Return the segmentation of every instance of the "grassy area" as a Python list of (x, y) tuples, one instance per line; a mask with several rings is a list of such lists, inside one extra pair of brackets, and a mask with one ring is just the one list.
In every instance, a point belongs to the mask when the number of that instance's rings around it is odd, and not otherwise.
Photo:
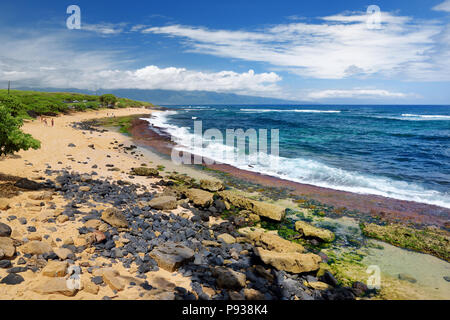
[[(153, 104), (146, 102), (130, 100), (131, 99), (117, 97), (113, 103), (103, 106), (101, 100), (101, 96), (91, 95), (78, 93), (58, 92), (42, 92), (32, 91), (10, 90), (10, 96), (17, 100), (22, 105), (21, 108), (29, 115), (54, 115), (60, 113), (66, 113), (72, 111), (96, 110), (103, 107), (116, 108), (141, 107), (141, 106), (154, 107)], [(0, 90), (0, 101), (8, 98), (8, 94), (7, 90)]]
[(109, 118), (99, 119), (98, 122), (99, 125), (105, 127), (117, 127), (119, 128), (119, 132), (126, 134), (130, 134), (129, 130), (131, 126), (132, 121), (137, 117), (134, 115), (132, 116), (126, 116), (113, 118)]

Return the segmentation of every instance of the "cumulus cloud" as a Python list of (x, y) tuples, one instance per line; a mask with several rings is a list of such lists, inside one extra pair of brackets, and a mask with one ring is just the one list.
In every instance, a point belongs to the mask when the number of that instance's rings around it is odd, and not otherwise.
[(438, 11), (450, 12), (450, 0), (445, 0), (444, 2), (439, 4), (432, 8), (433, 10)]
[(263, 29), (251, 30), (214, 30), (202, 27), (174, 25), (146, 28), (142, 32), (177, 37), (185, 42), (188, 51), (228, 58), (234, 58), (250, 61), (264, 62), (276, 67), (288, 70), (306, 78), (331, 79), (340, 79), (352, 76), (373, 76), (415, 80), (450, 80), (450, 74), (445, 72), (449, 68), (450, 62), (442, 60), (446, 56), (437, 54), (440, 45), (439, 40), (441, 34), (446, 29), (444, 24), (434, 21), (416, 21), (409, 17), (398, 16), (382, 11), (380, 28), (368, 28), (367, 21), (368, 16), (364, 13), (349, 13), (322, 17), (318, 23), (297, 22), (277, 25)]
[(240, 73), (229, 71), (212, 72), (191, 70), (172, 67), (162, 68), (152, 65), (141, 68), (133, 69), (124, 66), (120, 69), (120, 57), (110, 51), (84, 51), (79, 49), (62, 35), (35, 36), (27, 38), (23, 36), (12, 38), (5, 35), (0, 35), (0, 42), (8, 44), (9, 50), (1, 50), (0, 55), (0, 78), (14, 81), (18, 84), (26, 86), (52, 87), (59, 88), (98, 89), (98, 88), (111, 89), (127, 88), (142, 89), (199, 90), (222, 92), (229, 92), (265, 96), (279, 95), (281, 90), (277, 83), (283, 79), (274, 72), (256, 73), (252, 70)]

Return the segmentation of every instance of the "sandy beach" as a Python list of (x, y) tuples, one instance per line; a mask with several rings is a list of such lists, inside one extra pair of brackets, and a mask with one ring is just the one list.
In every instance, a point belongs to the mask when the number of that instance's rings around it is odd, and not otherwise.
[[(161, 183), (161, 177), (130, 175), (132, 168), (163, 166), (162, 177), (174, 171), (198, 180), (218, 181), (217, 179), (192, 167), (174, 165), (167, 156), (171, 150), (168, 140), (145, 128), (146, 121), (135, 120), (131, 130), (132, 138), (113, 129), (85, 128), (81, 130), (73, 125), (87, 120), (134, 115), (146, 115), (156, 111), (140, 108), (128, 108), (77, 113), (55, 117), (53, 127), (36, 120), (25, 123), (23, 130), (42, 142), (41, 149), (24, 151), (0, 160), (0, 191), (4, 193), (4, 198), (0, 198), (0, 222), (9, 226), (12, 232), (0, 242), (0, 248), (13, 248), (15, 252), (0, 270), (0, 278), (7, 282), (0, 284), (0, 299), (154, 299), (172, 300), (184, 287), (185, 295), (195, 293), (196, 298), (214, 297), (239, 299), (272, 299), (279, 285), (272, 282), (279, 270), (252, 265), (251, 251), (262, 245), (239, 237), (238, 226), (244, 221), (250, 222), (247, 210), (244, 215), (223, 219), (220, 214), (213, 214), (215, 208), (199, 205), (204, 195), (212, 198), (212, 193), (196, 189), (201, 196), (186, 194), (188, 198), (178, 197), (177, 189)], [(197, 213), (203, 222), (195, 220), (204, 246), (196, 249), (202, 262), (208, 254), (217, 265), (232, 264), (236, 260), (249, 265), (234, 267), (244, 279), (250, 267), (261, 279), (240, 281), (236, 288), (231, 287), (225, 292), (204, 280), (198, 280), (198, 271), (179, 271), (162, 268), (152, 271), (142, 269), (148, 256), (145, 252), (130, 252), (128, 235), (135, 234), (138, 243), (142, 237), (141, 225), (145, 224), (147, 205), (138, 199), (135, 203), (125, 203), (120, 194), (124, 189), (120, 186), (132, 186), (130, 197), (139, 195), (145, 199), (147, 194), (162, 196), (176, 196), (177, 204), (170, 210), (157, 210), (158, 217), (164, 216), (172, 223), (175, 216), (181, 219), (178, 223), (192, 219)], [(324, 277), (288, 275), (284, 273), (285, 281), (295, 281), (302, 292), (285, 293), (294, 299), (308, 299), (315, 296), (324, 299), (354, 298), (360, 292), (355, 289), (338, 287), (322, 282)], [(427, 293), (425, 297), (418, 286), (395, 279), (386, 280), (385, 298), (441, 298), (443, 294)], [(141, 210), (138, 218), (129, 216), (130, 228), (111, 228), (104, 218), (87, 220), (83, 217), (115, 208), (133, 206), (129, 212)], [(6, 193), (18, 191), (12, 182), (24, 177), (43, 184), (48, 179), (57, 181), (62, 172), (72, 180), (66, 190), (63, 183), (57, 182), (55, 191), (47, 189), (37, 191), (23, 190), (6, 198)], [(64, 281), (67, 267), (74, 263), (81, 268), (82, 290), (68, 290)], [(107, 186), (114, 184), (116, 201), (96, 196), (88, 190), (97, 186), (99, 180)], [(280, 183), (268, 177), (260, 177), (226, 167), (216, 166), (215, 168), (255, 182)], [(285, 252), (287, 246), (299, 251), (295, 244), (286, 241), (272, 232), (270, 250)], [(117, 260), (134, 259), (131, 263), (120, 263), (102, 249), (109, 243), (126, 254)], [(265, 288), (274, 287), (265, 293), (256, 290), (258, 281), (266, 281)], [(57, 255), (51, 258), (42, 254), (41, 246), (46, 246)], [(319, 279), (317, 287), (310, 284), (302, 287), (307, 279)], [(225, 260), (214, 260), (216, 255), (225, 255), (232, 254)], [(328, 257), (307, 253), (319, 261)], [(158, 239), (164, 228), (154, 233)], [(176, 239), (177, 233), (172, 230), (170, 237)], [(75, 210), (76, 217), (67, 214)], [(208, 280), (211, 273), (203, 272)], [(107, 242), (101, 237), (112, 237)], [(241, 250), (238, 255), (233, 245)], [(38, 247), (29, 248), (31, 242)], [(320, 269), (318, 263), (312, 270)], [(149, 146), (160, 154), (153, 152)]]
[[(114, 141), (127, 147), (132, 144), (130, 138), (116, 131), (86, 133), (72, 128), (71, 123), (92, 119), (109, 117), (113, 114), (117, 117), (129, 115), (148, 114), (149, 110), (138, 108), (103, 110), (65, 115), (54, 118), (54, 128), (38, 120), (25, 123), (23, 130), (31, 134), (42, 142), (41, 149), (22, 151), (14, 155), (0, 160), (0, 172), (4, 175), (10, 175), (14, 177), (26, 177), (37, 182), (46, 178), (45, 171), (50, 168), (57, 170), (63, 169), (83, 173), (92, 173), (92, 166), (96, 165), (96, 171), (100, 179), (106, 179), (110, 181), (127, 180), (131, 168), (146, 162), (150, 165), (153, 158), (151, 153), (144, 151), (146, 155), (138, 160), (136, 156), (113, 150), (110, 143)], [(41, 201), (30, 199), (35, 195), (40, 195), (41, 191), (28, 191), (7, 200), (9, 209), (1, 212), (0, 222), (7, 223), (13, 231), (10, 238), (20, 241), (24, 239), (48, 242), (53, 248), (63, 244), (76, 242), (79, 235), (77, 229), (84, 225), (79, 221), (65, 221), (58, 218), (69, 201), (60, 196), (53, 195), (50, 200), (44, 200), (47, 206), (41, 207)], [(106, 296), (122, 299), (158, 299), (159, 289), (163, 293), (177, 286), (189, 288), (189, 279), (178, 274), (174, 274), (162, 269), (152, 273), (148, 280), (157, 290), (143, 296), (139, 286), (144, 281), (135, 277), (136, 265), (127, 270), (119, 264), (115, 267), (123, 281), (134, 281), (137, 285), (114, 293), (110, 286), (100, 287), (96, 295), (83, 290), (76, 295), (75, 299), (101, 299)], [(0, 299), (68, 299), (73, 298), (60, 293), (48, 294), (40, 294), (32, 289), (45, 284), (49, 278), (40, 276), (30, 270), (20, 273), (26, 281), (14, 286), (0, 285)], [(88, 260), (90, 253), (83, 252), (81, 264), (101, 266), (109, 263), (106, 259), (96, 258), (94, 264)], [(160, 179), (149, 179), (145, 177), (135, 177), (132, 182), (146, 185)], [(10, 220), (6, 218), (13, 215), (19, 218), (26, 218), (28, 225), (22, 225), (18, 219)], [(108, 171), (107, 164), (113, 164), (122, 171)], [(57, 226), (47, 223), (48, 218), (57, 218)], [(0, 279), (7, 275), (7, 269), (0, 269)], [(171, 212), (183, 214), (183, 209), (179, 208)], [(20, 257), (16, 256), (11, 262), (16, 265)], [(36, 228), (37, 232), (28, 232), (30, 226)], [(107, 208), (102, 204), (97, 204), (96, 209)], [(52, 209), (47, 208), (50, 201), (53, 205)], [(86, 207), (78, 210), (86, 211), (90, 209)], [(202, 173), (197, 173), (197, 177), (202, 177)], [(163, 300), (168, 296), (161, 296)]]

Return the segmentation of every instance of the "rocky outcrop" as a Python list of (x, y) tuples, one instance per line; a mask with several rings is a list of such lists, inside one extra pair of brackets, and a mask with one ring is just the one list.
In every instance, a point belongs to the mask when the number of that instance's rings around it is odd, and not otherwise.
[(264, 263), (272, 266), (279, 270), (281, 270), (293, 273), (302, 273), (315, 271), (319, 269), (321, 260), (320, 256), (312, 253), (306, 253), (306, 254), (291, 252), (278, 252), (267, 250), (260, 248), (255, 248), (255, 252), (261, 259)]
[(139, 167), (135, 168), (132, 168), (132, 173), (133, 175), (142, 176), (158, 177), (159, 176), (159, 172), (157, 169), (145, 167)]
[(284, 219), (285, 215), (285, 208), (275, 205), (268, 203), (263, 202), (249, 199), (241, 196), (232, 191), (226, 190), (218, 193), (224, 200), (239, 208), (243, 209), (248, 210), (260, 216), (268, 218), (275, 221), (280, 221)]
[(171, 242), (167, 242), (157, 247), (150, 252), (150, 256), (156, 261), (159, 267), (168, 271), (172, 272), (176, 270), (185, 263), (194, 259), (194, 251), (191, 249), (183, 245)]
[(42, 271), (42, 275), (49, 277), (63, 277), (66, 275), (66, 271), (68, 266), (68, 262), (53, 261), (49, 261)]
[(210, 207), (213, 202), (213, 194), (210, 192), (198, 189), (188, 189), (185, 193), (186, 197), (196, 206), (203, 207)]
[(292, 242), (284, 239), (278, 236), (276, 232), (267, 231), (267, 230), (260, 228), (246, 227), (248, 228), (242, 228), (238, 230), (239, 233), (246, 237), (250, 240), (257, 246), (259, 246), (265, 249), (270, 250), (277, 252), (283, 252), (288, 253), (290, 252), (303, 253), (305, 250), (303, 246), (297, 243)]
[(7, 237), (0, 237), (0, 252), (1, 250), (3, 252), (3, 256), (7, 258), (12, 258), (14, 255), (16, 251), (13, 240)]
[(221, 267), (216, 267), (213, 271), (213, 276), (216, 277), (216, 282), (219, 288), (239, 290), (246, 286), (246, 278), (245, 274), (227, 268)]
[(125, 217), (118, 209), (112, 208), (108, 208), (103, 212), (101, 217), (103, 221), (107, 222), (109, 224), (114, 227), (120, 228), (124, 228), (128, 227), (128, 223)]
[(22, 254), (40, 255), (53, 252), (52, 247), (46, 242), (34, 240), (26, 243), (20, 247), (19, 248), (20, 252), (24, 253)]
[(176, 198), (172, 196), (162, 196), (154, 198), (150, 201), (149, 202), (149, 206), (155, 209), (160, 210), (171, 210), (176, 209), (178, 205), (177, 198)]
[(200, 188), (211, 192), (216, 192), (224, 189), (223, 183), (217, 180), (206, 180), (202, 179), (201, 181), (200, 179)]
[(326, 229), (315, 227), (303, 221), (296, 221), (295, 225), (295, 229), (304, 236), (308, 238), (315, 238), (325, 242), (333, 242), (335, 238), (335, 237), (334, 233)]

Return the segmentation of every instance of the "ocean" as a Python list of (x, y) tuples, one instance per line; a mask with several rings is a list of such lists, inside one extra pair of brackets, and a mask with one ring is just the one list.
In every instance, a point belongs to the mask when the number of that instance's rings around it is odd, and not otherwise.
[[(185, 146), (185, 150), (243, 169), (305, 184), (358, 193), (378, 195), (404, 200), (408, 200), (450, 208), (450, 106), (338, 106), (332, 105), (310, 106), (291, 105), (257, 106), (240, 105), (224, 106), (213, 105), (203, 106), (169, 106), (170, 110), (158, 113), (147, 120), (155, 127), (168, 133), (177, 144)], [(269, 154), (261, 161), (261, 153), (248, 156), (245, 162), (227, 158), (224, 151), (228, 148), (223, 141), (210, 141), (202, 148), (190, 147), (194, 136), (194, 121), (201, 121), (203, 130), (214, 128), (220, 130), (224, 136), (227, 129), (267, 129), (269, 133)], [(276, 159), (270, 153), (270, 129), (279, 129), (279, 151)]]

